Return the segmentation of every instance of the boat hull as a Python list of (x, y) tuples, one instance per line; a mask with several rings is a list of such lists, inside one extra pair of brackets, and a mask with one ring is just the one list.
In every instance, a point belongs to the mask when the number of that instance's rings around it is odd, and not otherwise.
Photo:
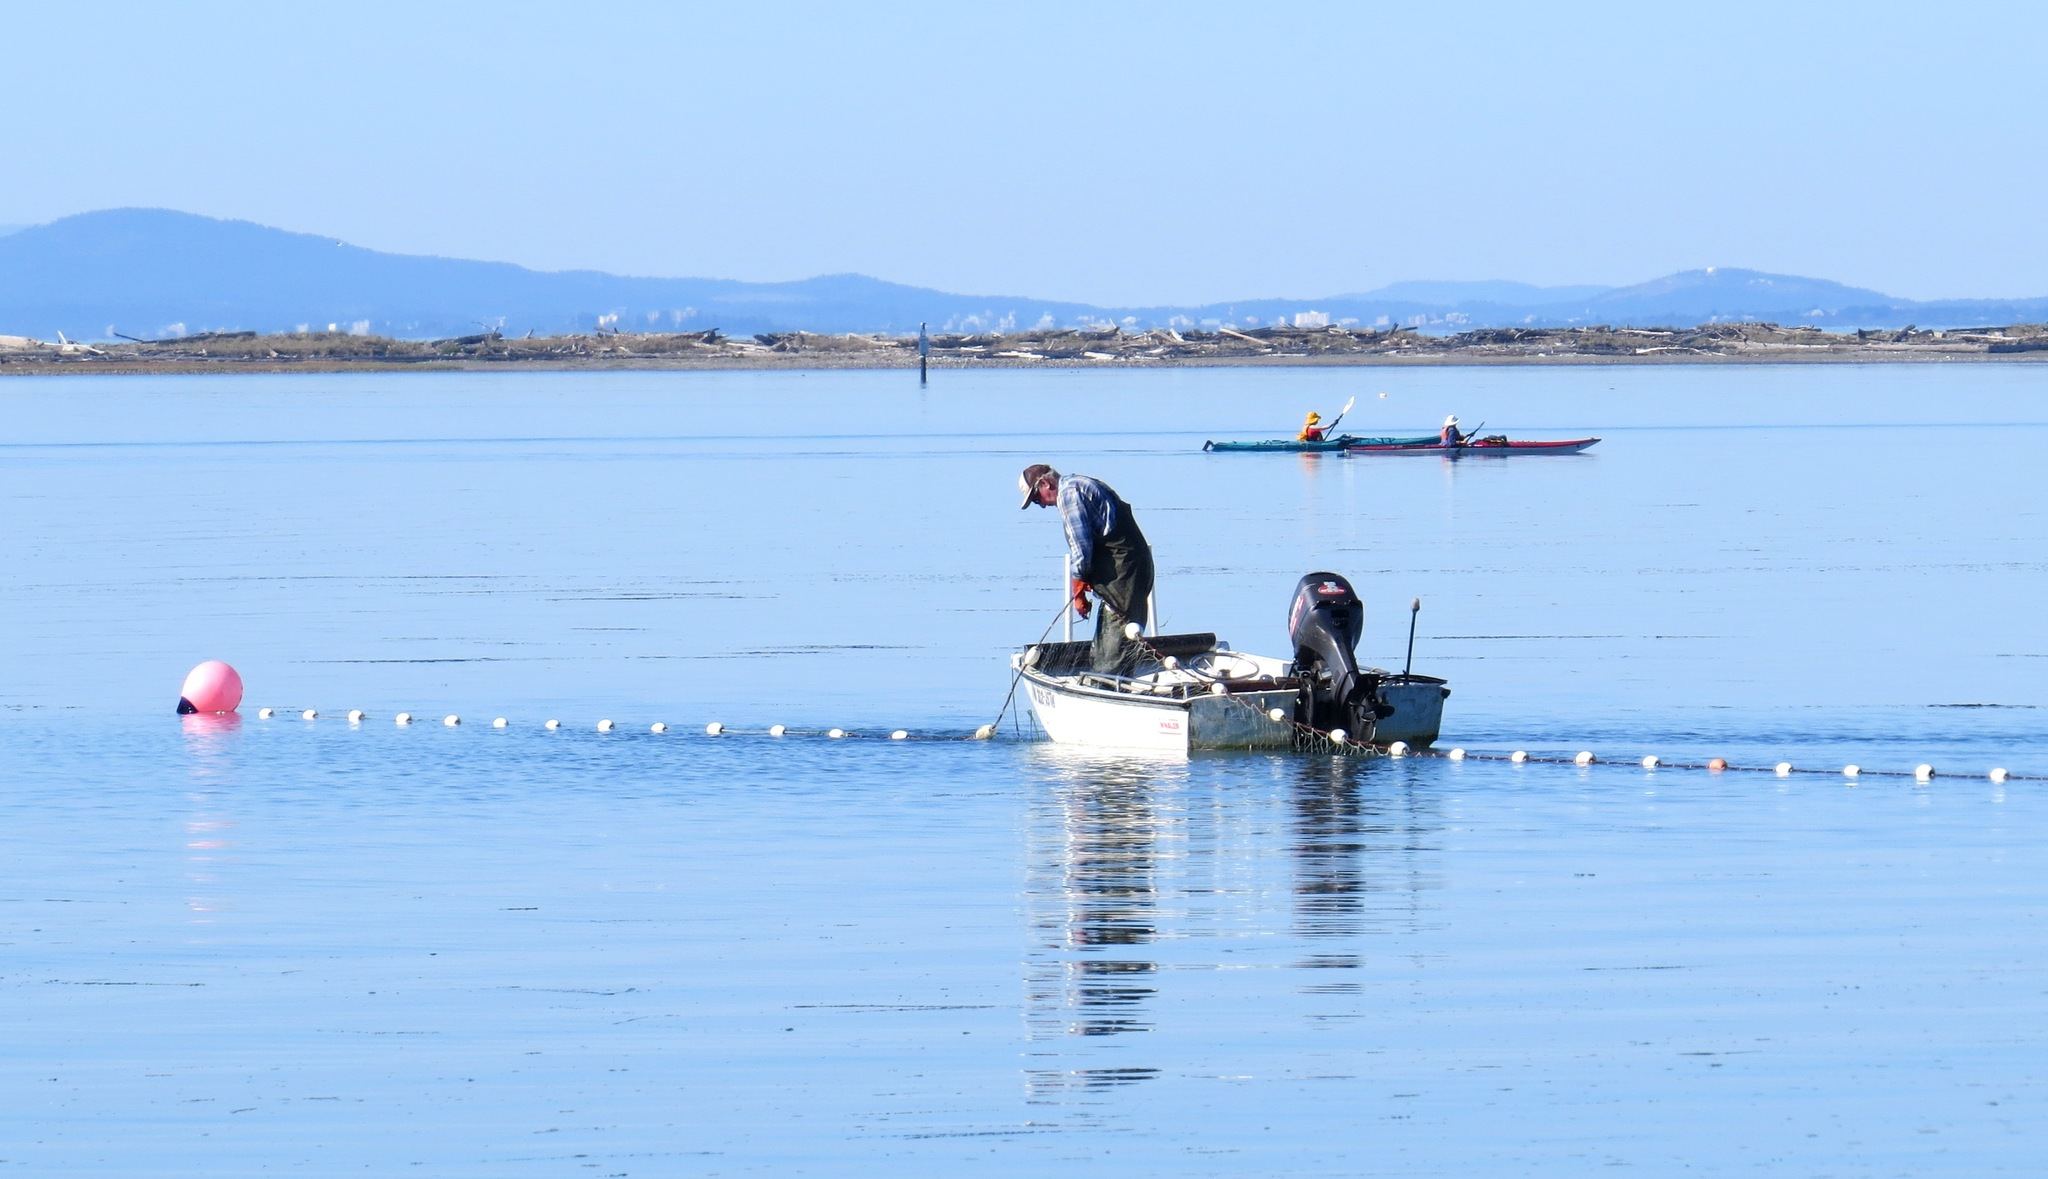
[(1390, 715), (1379, 718), (1374, 727), (1373, 743), (1384, 746), (1399, 741), (1417, 749), (1425, 748), (1434, 743), (1440, 734), (1444, 702), (1449, 694), (1448, 682), (1436, 677), (1409, 674), (1387, 676), (1379, 681), (1377, 695), (1392, 711)]
[(1340, 436), (1318, 442), (1305, 442), (1289, 439), (1234, 441), (1205, 441), (1203, 450), (1214, 452), (1340, 452), (1363, 446), (1395, 446), (1435, 444), (1435, 436), (1392, 437), (1368, 437), (1349, 435)]
[(1051, 677), (1027, 667), (1022, 675), (1035, 717), (1050, 739), (1063, 744), (1177, 754), (1203, 749), (1291, 748), (1295, 732), (1291, 720), (1273, 721), (1267, 714), (1275, 707), (1291, 719), (1300, 697), (1295, 688), (1243, 691), (1231, 696), (1204, 695), (1186, 699), (1155, 698), (1084, 686), (1064, 677)]
[(1574, 454), (1582, 452), (1599, 442), (1598, 437), (1580, 439), (1549, 441), (1515, 441), (1493, 444), (1465, 444), (1449, 448), (1434, 440), (1422, 445), (1386, 445), (1362, 444), (1349, 446), (1348, 454), (1435, 456), (1454, 459), (1477, 457), (1497, 457)]

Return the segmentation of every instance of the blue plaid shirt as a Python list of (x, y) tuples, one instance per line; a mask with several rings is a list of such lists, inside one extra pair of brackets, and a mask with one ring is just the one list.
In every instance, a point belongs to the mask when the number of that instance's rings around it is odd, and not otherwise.
[(1061, 515), (1070, 551), (1070, 578), (1085, 581), (1093, 559), (1096, 543), (1107, 535), (1118, 522), (1118, 501), (1108, 487), (1099, 480), (1082, 474), (1062, 477), (1058, 486), (1057, 506)]

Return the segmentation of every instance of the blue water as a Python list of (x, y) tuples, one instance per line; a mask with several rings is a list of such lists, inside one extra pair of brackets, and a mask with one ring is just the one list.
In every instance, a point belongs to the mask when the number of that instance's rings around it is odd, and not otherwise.
[[(2036, 606), (2048, 543), (2029, 455), (2048, 440), (2039, 366), (944, 372), (923, 392), (904, 373), (523, 375), (14, 380), (0, 383), (0, 780), (0, 1168), (32, 1174), (789, 1174), (894, 1168), (1224, 1174), (1580, 1174), (1596, 1167), (1848, 1175), (2033, 1173), (2048, 1117), (2046, 952), (2048, 626)], [(1004, 704), (1007, 650), (1040, 634), (1058, 609), (1060, 540), (1052, 513), (1016, 511), (1015, 470), (1035, 460), (1108, 478), (1136, 507), (1159, 556), (1164, 623), (1278, 652), (1292, 583), (1310, 569), (1346, 572), (1368, 600), (1367, 658), (1398, 667), (1418, 596), (1414, 667), (1452, 680), (1444, 743), (1486, 754), (1598, 752), (1595, 766), (1223, 754), (1170, 762), (1073, 755), (1005, 721), (1002, 741), (958, 740)], [(1360, 431), (1430, 430), (1446, 412), (1521, 436), (1602, 436), (1585, 456), (1484, 461), (1201, 454), (1203, 438), (1274, 436), (1356, 394)], [(184, 670), (213, 656), (235, 662), (250, 688), (239, 719), (172, 717)], [(1641, 770), (1645, 753), (1810, 774)], [(1933, 763), (1936, 779), (1839, 776), (1846, 761), (1891, 775)]]

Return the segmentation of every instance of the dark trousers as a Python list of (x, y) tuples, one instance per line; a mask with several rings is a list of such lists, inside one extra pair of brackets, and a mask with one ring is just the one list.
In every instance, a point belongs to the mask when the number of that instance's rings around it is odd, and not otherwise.
[(1100, 674), (1129, 675), (1144, 652), (1139, 644), (1123, 637), (1124, 624), (1135, 621), (1142, 628), (1149, 620), (1149, 599), (1154, 587), (1154, 565), (1148, 544), (1126, 508), (1120, 514), (1119, 526), (1097, 546), (1090, 581), (1096, 587), (1099, 599), (1097, 626), (1091, 649), (1091, 669)]

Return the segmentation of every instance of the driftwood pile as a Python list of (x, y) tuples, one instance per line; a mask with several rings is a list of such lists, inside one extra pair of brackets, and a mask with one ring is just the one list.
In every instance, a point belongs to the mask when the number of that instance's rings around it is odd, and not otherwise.
[[(1480, 329), (1452, 335), (1427, 335), (1404, 327), (1368, 330), (1342, 327), (1127, 331), (1112, 327), (929, 337), (933, 367), (1122, 366), (1228, 364), (1577, 363), (1766, 362), (2048, 358), (2048, 325), (1834, 332), (1761, 323), (1725, 323), (1686, 328), (1589, 327)], [(0, 347), (0, 372), (71, 368), (99, 371), (164, 371), (208, 367), (280, 370), (362, 367), (811, 368), (904, 368), (919, 362), (915, 335), (833, 335), (786, 331), (737, 340), (714, 330), (679, 333), (619, 333), (513, 338), (494, 332), (424, 342), (330, 333), (219, 332), (167, 340), (128, 340), (89, 347), (26, 342)]]

